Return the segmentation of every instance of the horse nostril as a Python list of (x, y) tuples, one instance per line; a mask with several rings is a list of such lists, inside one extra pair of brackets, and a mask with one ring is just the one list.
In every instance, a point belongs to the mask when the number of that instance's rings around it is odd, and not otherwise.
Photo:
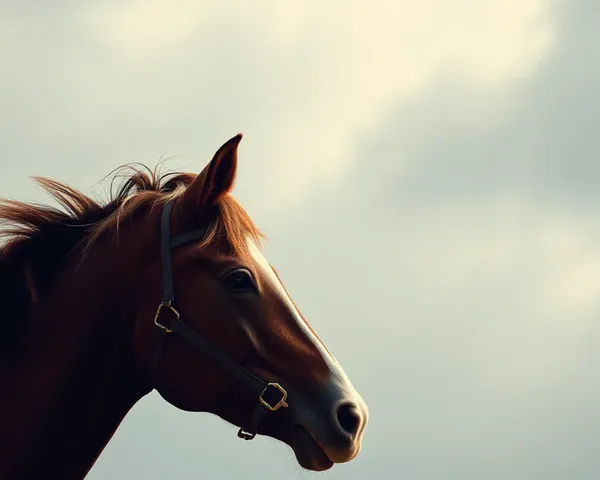
[(347, 434), (352, 435), (356, 434), (359, 428), (361, 422), (361, 418), (359, 413), (355, 406), (351, 404), (342, 404), (337, 411), (337, 418), (340, 426)]

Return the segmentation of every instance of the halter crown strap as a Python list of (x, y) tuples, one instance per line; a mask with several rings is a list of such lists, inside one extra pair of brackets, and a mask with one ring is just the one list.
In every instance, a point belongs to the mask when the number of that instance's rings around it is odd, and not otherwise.
[[(172, 256), (172, 250), (179, 247), (204, 238), (207, 229), (194, 230), (171, 239), (170, 237), (172, 208), (175, 200), (171, 199), (164, 205), (161, 217), (161, 252), (163, 291), (162, 299), (155, 314), (154, 323), (159, 329), (159, 339), (153, 360), (153, 371), (156, 375), (167, 333), (175, 333), (201, 351), (216, 363), (223, 367), (237, 379), (245, 384), (258, 395), (258, 403), (247, 427), (238, 430), (238, 437), (248, 440), (254, 439), (259, 423), (267, 412), (277, 410), (282, 407), (287, 407), (287, 392), (278, 383), (267, 383), (232, 358), (181, 320), (180, 314), (175, 308), (173, 304), (175, 300), (174, 290)], [(170, 320), (165, 321), (165, 317), (169, 312)]]
[(161, 217), (161, 253), (162, 271), (163, 289), (162, 304), (165, 305), (170, 304), (174, 299), (174, 290), (172, 272), (173, 274), (172, 261), (172, 255), (171, 248), (169, 248), (170, 234), (170, 226), (171, 214), (174, 202), (170, 201), (164, 205)]

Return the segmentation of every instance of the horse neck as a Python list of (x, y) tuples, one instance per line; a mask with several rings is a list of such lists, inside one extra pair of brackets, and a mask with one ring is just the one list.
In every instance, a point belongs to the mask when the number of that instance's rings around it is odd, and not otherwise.
[(84, 477), (131, 407), (150, 390), (137, 383), (133, 358), (133, 314), (125, 299), (135, 280), (131, 272), (139, 271), (131, 265), (133, 256), (110, 241), (104, 241), (92, 249), (85, 260), (77, 269), (77, 261), (57, 278), (55, 284), (26, 319), (28, 336), (17, 354), (0, 367), (2, 382), (0, 400), (0, 478), (57, 478), (67, 479)]

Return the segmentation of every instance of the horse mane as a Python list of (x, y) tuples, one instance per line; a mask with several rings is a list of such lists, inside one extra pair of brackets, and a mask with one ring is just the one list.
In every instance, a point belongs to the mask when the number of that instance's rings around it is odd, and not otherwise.
[[(0, 198), (0, 258), (0, 303), (2, 307), (3, 333), (0, 337), (0, 351), (13, 340), (18, 331), (25, 328), (25, 318), (58, 274), (75, 252), (82, 257), (100, 238), (112, 231), (118, 236), (119, 227), (125, 220), (133, 218), (172, 198), (180, 196), (196, 177), (196, 174), (176, 172), (163, 174), (144, 165), (129, 164), (121, 167), (115, 171), (111, 182), (111, 198), (104, 204), (64, 183), (43, 177), (33, 177), (60, 205), (62, 209), (46, 205), (34, 204)], [(225, 236), (235, 253), (242, 254), (247, 251), (246, 239), (250, 235), (258, 244), (262, 235), (243, 208), (230, 194), (220, 199), (209, 223), (207, 233), (197, 248), (202, 248)], [(112, 195), (114, 184), (119, 179), (125, 180)]]

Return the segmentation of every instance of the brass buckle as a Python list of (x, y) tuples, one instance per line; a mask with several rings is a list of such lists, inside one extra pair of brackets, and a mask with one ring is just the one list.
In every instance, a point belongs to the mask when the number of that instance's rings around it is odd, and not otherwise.
[[(268, 383), (267, 385), (260, 395), (259, 398), (260, 403), (271, 411), (275, 411), (282, 407), (287, 408), (289, 404), (286, 402), (287, 398), (287, 391), (277, 383)], [(268, 402), (264, 400), (263, 396), (269, 387), (272, 387), (278, 390), (282, 394), (282, 398), (272, 407)]]
[(168, 308), (175, 317), (176, 320), (179, 320), (180, 314), (172, 305), (172, 300), (167, 303), (162, 303), (159, 305), (154, 318), (154, 322), (156, 326), (160, 328), (167, 333), (171, 333), (172, 331), (171, 329), (165, 326), (158, 322), (160, 316), (163, 308)]

